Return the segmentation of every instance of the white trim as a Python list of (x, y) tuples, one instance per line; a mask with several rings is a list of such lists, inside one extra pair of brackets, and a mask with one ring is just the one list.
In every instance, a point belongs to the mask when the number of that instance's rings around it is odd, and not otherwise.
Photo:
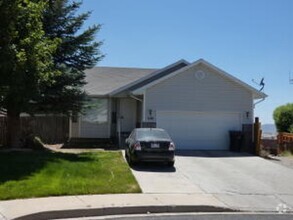
[(143, 112), (141, 113), (143, 113), (142, 118), (142, 122), (145, 122), (146, 120), (145, 111), (146, 113), (145, 109), (146, 105), (146, 91), (144, 91), (143, 96), (143, 104), (142, 108)]
[(249, 121), (252, 125), (254, 121), (254, 101), (252, 96), (251, 101), (250, 112), (251, 116), (249, 117), (251, 117)]
[(190, 63), (183, 59), (180, 60), (165, 67), (161, 69), (159, 69), (133, 82), (126, 85), (115, 90), (110, 93), (109, 92), (109, 96), (112, 96), (125, 90), (130, 87), (143, 81), (160, 73), (177, 65), (181, 63), (183, 63), (189, 65)]
[(116, 122), (118, 137), (118, 144), (120, 147), (122, 143), (121, 142), (121, 99), (119, 99), (121, 98), (117, 99), (117, 108), (116, 110), (117, 114), (116, 112), (117, 117), (116, 115), (117, 119), (117, 124)]
[(112, 120), (112, 99), (108, 98), (107, 101), (108, 99), (108, 138), (112, 137), (111, 136)]
[(82, 120), (81, 119), (82, 115), (80, 114), (79, 113), (78, 122), (78, 137), (81, 137), (81, 124)]
[(158, 79), (135, 90), (131, 92), (133, 93), (131, 94), (137, 95), (141, 95), (146, 89), (151, 87), (161, 82), (177, 75), (197, 65), (202, 64), (206, 65), (207, 66), (215, 71), (221, 75), (238, 84), (244, 88), (252, 92), (253, 96), (254, 99), (265, 98), (267, 97), (267, 95), (257, 90), (256, 89), (240, 80), (224, 71), (213, 65), (202, 59), (199, 59), (191, 64), (176, 71), (168, 75)]

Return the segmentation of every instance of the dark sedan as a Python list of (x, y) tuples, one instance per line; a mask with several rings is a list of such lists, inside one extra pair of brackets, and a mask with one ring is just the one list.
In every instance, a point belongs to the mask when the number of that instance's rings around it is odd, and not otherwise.
[(175, 145), (168, 134), (164, 129), (156, 128), (138, 128), (133, 130), (129, 137), (126, 140), (126, 147), (125, 152), (127, 161), (131, 165), (140, 161), (168, 162), (167, 163), (170, 167), (174, 166), (175, 158), (174, 153), (175, 149)]

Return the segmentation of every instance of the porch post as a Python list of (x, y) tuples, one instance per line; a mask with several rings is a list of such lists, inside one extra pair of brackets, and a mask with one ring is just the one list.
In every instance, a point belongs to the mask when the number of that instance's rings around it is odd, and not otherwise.
[(121, 104), (120, 99), (117, 99), (117, 124), (118, 140), (118, 144), (120, 148), (121, 146), (121, 117), (120, 112), (121, 108), (120, 106)]
[(69, 117), (69, 140), (72, 136), (72, 113)]

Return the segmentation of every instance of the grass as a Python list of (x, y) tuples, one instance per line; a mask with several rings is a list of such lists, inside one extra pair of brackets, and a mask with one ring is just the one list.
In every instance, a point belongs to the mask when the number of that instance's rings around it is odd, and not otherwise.
[(106, 152), (104, 151), (93, 153), (72, 154), (51, 152), (0, 152), (0, 200), (6, 200), (10, 199), (69, 195), (92, 194), (127, 193), (137, 193), (141, 191), (127, 164), (123, 158), (121, 152)]
[(283, 151), (280, 155), (280, 156), (287, 157), (293, 157), (293, 153), (291, 151), (287, 150), (285, 151)]

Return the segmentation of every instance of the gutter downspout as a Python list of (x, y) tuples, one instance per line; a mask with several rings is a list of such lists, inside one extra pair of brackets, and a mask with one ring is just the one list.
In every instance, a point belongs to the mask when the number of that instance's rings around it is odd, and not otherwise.
[(256, 105), (264, 101), (265, 99), (265, 97), (255, 103), (253, 105), (254, 109)]

